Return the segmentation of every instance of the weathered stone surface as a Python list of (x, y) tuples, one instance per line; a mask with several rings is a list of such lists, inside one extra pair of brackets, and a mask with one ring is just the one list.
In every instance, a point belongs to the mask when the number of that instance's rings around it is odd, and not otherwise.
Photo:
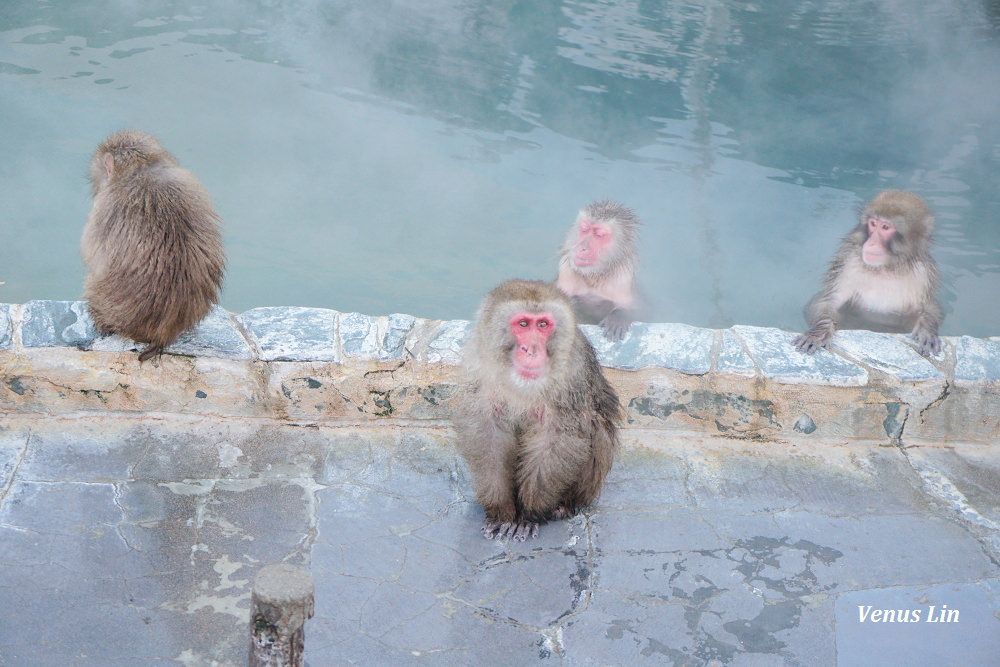
[(404, 314), (392, 314), (388, 316), (387, 328), (383, 338), (380, 358), (384, 360), (404, 358), (407, 336), (414, 326), (416, 320), (415, 316)]
[(939, 370), (912, 347), (893, 335), (862, 330), (845, 330), (836, 332), (833, 343), (856, 360), (871, 367), (887, 373), (903, 381), (919, 381), (945, 378)]
[(968, 336), (961, 336), (956, 343), (956, 355), (955, 380), (959, 382), (987, 382), (991, 383), (1000, 382), (1000, 342), (994, 342)]
[(84, 301), (52, 301), (36, 300), (25, 303), (22, 330), (22, 340), (24, 347), (44, 347), (67, 346), (85, 348), (101, 334), (96, 330)]
[(690, 326), (685, 324), (659, 323), (634, 323), (622, 342), (609, 341), (598, 326), (590, 325), (584, 327), (584, 331), (593, 345), (602, 365), (631, 370), (653, 367), (670, 368), (689, 374), (705, 374), (710, 370), (712, 361), (712, 349), (715, 337), (714, 331)]
[(992, 625), (990, 619), (1000, 618), (1000, 583), (995, 578), (976, 582), (881, 588), (853, 591), (838, 596), (836, 604), (836, 650), (839, 665), (872, 665), (876, 664), (915, 665), (946, 664), (987, 665), (995, 663), (1000, 651), (1000, 633), (983, 634), (983, 623)]
[(435, 363), (461, 364), (461, 350), (470, 326), (470, 322), (463, 320), (440, 321), (436, 335), (431, 339), (424, 356), (427, 362)]
[(339, 332), (344, 355), (348, 357), (355, 357), (367, 359), (377, 358), (380, 352), (377, 333), (378, 318), (358, 313), (341, 313), (339, 319)]
[(11, 347), (13, 343), (13, 325), (11, 317), (11, 304), (0, 303), (0, 349), (7, 349)]
[(732, 331), (722, 330), (722, 342), (718, 357), (716, 370), (720, 373), (749, 377), (756, 375), (756, 368), (751, 358), (744, 349), (739, 338)]
[[(34, 302), (2, 311), (18, 327), (10, 313), (32, 312), (24, 332), (28, 347), (0, 346), (0, 411), (49, 414), (110, 410), (232, 416), (257, 416), (319, 422), (450, 419), (462, 389), (461, 350), (471, 325), (466, 321), (432, 321), (401, 314), (379, 317), (314, 308), (259, 308), (235, 317), (218, 308), (155, 363), (137, 364), (134, 342), (114, 335), (93, 338), (81, 302)], [(798, 354), (790, 344), (794, 334), (773, 329), (740, 326), (720, 331), (675, 324), (635, 324), (623, 343), (611, 344), (596, 325), (582, 328), (594, 344), (627, 413), (627, 427), (657, 428), (749, 438), (876, 441), (902, 444), (1000, 442), (1000, 344), (970, 337), (942, 340), (947, 351), (937, 365), (921, 357), (902, 338), (860, 331), (837, 332), (835, 355), (822, 351), (813, 357)], [(8, 337), (16, 342), (19, 332), (14, 327)]]
[(265, 361), (342, 361), (341, 355), (336, 347), (335, 326), (337, 311), (319, 308), (263, 307), (241, 313), (239, 319), (255, 338), (260, 349), (261, 359)]
[(247, 360), (252, 358), (252, 351), (234, 324), (229, 313), (218, 306), (214, 306), (207, 316), (200, 321), (193, 330), (181, 333), (175, 342), (165, 349), (165, 353), (198, 356), (207, 356)]
[(756, 364), (767, 379), (789, 384), (805, 384), (812, 383), (836, 386), (862, 386), (868, 382), (868, 373), (860, 366), (822, 349), (811, 355), (800, 354), (791, 344), (797, 334), (776, 329), (738, 325), (731, 329), (742, 339)]
[[(923, 480), (950, 477), (978, 514), (997, 516), (1000, 452), (996, 447), (935, 448), (917, 469), (909, 460), (924, 449), (828, 444), (813, 447), (653, 432), (628, 434), (598, 501), (571, 520), (550, 522), (528, 543), (484, 540), (479, 530), (484, 516), (449, 428), (331, 427), (256, 420), (101, 415), (89, 418), (9, 419), (0, 422), (0, 608), (17, 610), (17, 623), (0, 623), (3, 666), (155, 664), (246, 665), (252, 582), (264, 563), (289, 563), (310, 572), (315, 586), (315, 616), (305, 624), (305, 656), (309, 664), (549, 665), (692, 663), (744, 665), (799, 664), (927, 664), (993, 664), (1000, 636), (1000, 552), (969, 525), (968, 510), (949, 501), (952, 489)], [(901, 624), (856, 625), (857, 606), (958, 609), (958, 625), (915, 624), (921, 636)]]

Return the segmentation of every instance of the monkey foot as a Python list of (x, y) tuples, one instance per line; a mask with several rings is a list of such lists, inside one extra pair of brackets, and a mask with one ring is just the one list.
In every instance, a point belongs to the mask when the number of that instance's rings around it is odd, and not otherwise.
[(164, 349), (163, 346), (150, 344), (144, 351), (140, 353), (138, 359), (140, 363), (148, 360), (154, 356), (158, 358)]
[(563, 520), (572, 518), (575, 515), (569, 509), (564, 506), (559, 506), (552, 514), (552, 520)]
[(533, 538), (537, 538), (539, 531), (539, 524), (534, 522), (501, 522), (486, 520), (482, 527), (482, 534), (488, 539), (500, 539), (509, 538), (522, 543), (529, 535)]

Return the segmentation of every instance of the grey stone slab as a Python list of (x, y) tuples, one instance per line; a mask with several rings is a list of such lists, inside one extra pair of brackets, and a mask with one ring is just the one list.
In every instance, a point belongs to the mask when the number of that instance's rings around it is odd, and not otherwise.
[(889, 374), (903, 381), (920, 381), (945, 378), (935, 366), (922, 356), (913, 348), (891, 334), (879, 333), (863, 330), (845, 330), (836, 332), (833, 342), (836, 346), (861, 363)]
[(860, 366), (822, 349), (811, 355), (800, 354), (791, 343), (797, 335), (778, 329), (737, 325), (731, 329), (746, 345), (752, 357), (766, 378), (788, 384), (820, 383), (835, 386), (864, 386), (868, 380), (868, 373)]
[(908, 586), (855, 591), (838, 596), (836, 603), (836, 642), (838, 665), (995, 665), (1000, 654), (1000, 583), (996, 578), (983, 581), (922, 586)]
[(231, 315), (219, 306), (213, 306), (212, 310), (190, 331), (182, 332), (175, 341), (164, 350), (169, 354), (217, 357), (231, 359), (247, 360), (252, 358), (252, 351), (234, 324)]
[(342, 313), (339, 318), (339, 332), (344, 355), (348, 357), (367, 359), (376, 359), (380, 352), (378, 343), (377, 330), (377, 318), (359, 313)]
[(990, 451), (991, 447), (973, 446), (961, 446), (949, 448), (920, 447), (907, 449), (908, 458), (916, 469), (925, 475), (927, 482), (938, 488), (939, 496), (954, 507), (955, 511), (967, 516), (967, 520), (994, 530), (1000, 525), (1000, 503), (996, 503), (996, 491), (1000, 486), (1000, 460)]
[(336, 346), (335, 333), (335, 323), (337, 311), (328, 309), (287, 307), (261, 307), (242, 313), (238, 318), (255, 338), (261, 351), (261, 359), (265, 361), (325, 361), (342, 362), (341, 356)]
[(432, 337), (424, 354), (427, 361), (431, 363), (440, 363), (457, 364), (461, 363), (461, 349), (470, 328), (470, 322), (465, 320), (440, 321), (437, 332)]
[(382, 343), (381, 359), (401, 359), (404, 355), (407, 336), (417, 322), (415, 316), (404, 314), (392, 314), (388, 316), (387, 328)]
[(36, 300), (27, 302), (24, 307), (24, 315), (22, 327), (22, 342), (25, 347), (44, 347), (67, 346), (83, 348), (100, 336), (87, 309), (84, 301), (52, 301)]
[(13, 343), (13, 322), (11, 316), (11, 304), (0, 303), (0, 349), (9, 349)]
[(956, 341), (956, 363), (954, 376), (956, 381), (975, 382), (1000, 382), (1000, 342), (989, 341), (968, 336), (963, 336)]
[[(973, 664), (982, 655), (995, 655), (999, 567), (954, 512), (927, 495), (899, 449), (857, 446), (837, 457), (766, 444), (648, 434), (618, 458), (599, 501), (576, 518), (542, 525), (540, 538), (523, 543), (486, 541), (479, 531), (484, 516), (446, 428), (315, 428), (272, 422), (159, 417), (142, 419), (107, 416), (85, 420), (19, 419), (0, 424), (0, 463), (28, 452), (10, 486), (0, 488), (0, 609), (17, 609), (17, 624), (0, 624), (0, 653), (4, 666), (79, 664), (246, 664), (250, 585), (262, 565), (284, 561), (310, 569), (315, 584), (316, 616), (306, 624), (306, 662), (421, 665), (596, 664), (836, 664), (842, 641), (839, 605), (851, 594), (903, 584), (938, 596), (912, 599), (922, 605), (947, 604), (982, 632), (957, 639), (958, 664)], [(936, 465), (982, 506), (1000, 507), (1000, 486), (990, 481), (1000, 462), (994, 447), (906, 452)], [(879, 656), (908, 655), (895, 636), (878, 643)], [(866, 641), (857, 631), (847, 640)]]
[(688, 374), (704, 374), (710, 370), (715, 331), (703, 329), (684, 324), (664, 323), (633, 323), (622, 342), (613, 342), (606, 339), (598, 326), (589, 325), (585, 330), (598, 355), (600, 364), (628, 370), (657, 367), (675, 369)]
[(739, 338), (732, 331), (722, 330), (722, 343), (719, 351), (716, 368), (717, 372), (727, 374), (749, 377), (755, 376), (757, 371), (752, 359), (744, 349)]

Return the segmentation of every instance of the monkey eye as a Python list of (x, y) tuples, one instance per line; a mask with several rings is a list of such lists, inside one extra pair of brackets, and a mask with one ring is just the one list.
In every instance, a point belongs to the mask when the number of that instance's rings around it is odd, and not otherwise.
[(521, 319), (518, 323), (519, 326), (523, 328), (527, 327), (529, 324), (527, 320), (525, 319)]
[(540, 328), (545, 328), (549, 326), (549, 322), (546, 320), (543, 320), (539, 321), (538, 326)]

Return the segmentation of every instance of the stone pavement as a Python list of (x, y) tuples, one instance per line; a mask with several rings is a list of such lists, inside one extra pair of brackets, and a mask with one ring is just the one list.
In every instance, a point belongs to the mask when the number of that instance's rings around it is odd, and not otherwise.
[(187, 416), (44, 418), (5, 416), (0, 423), (0, 665), (242, 665), (246, 660), (250, 582), (262, 565), (283, 561), (307, 567), (315, 580), (316, 616), (305, 626), (308, 665), (394, 665), (635, 664), (702, 665), (997, 665), (1000, 657), (1000, 451), (990, 446), (924, 447), (774, 444), (631, 429), (598, 505), (572, 520), (543, 526), (539, 539), (523, 543), (493, 543), (478, 534), (482, 516), (446, 426), (337, 427)]

